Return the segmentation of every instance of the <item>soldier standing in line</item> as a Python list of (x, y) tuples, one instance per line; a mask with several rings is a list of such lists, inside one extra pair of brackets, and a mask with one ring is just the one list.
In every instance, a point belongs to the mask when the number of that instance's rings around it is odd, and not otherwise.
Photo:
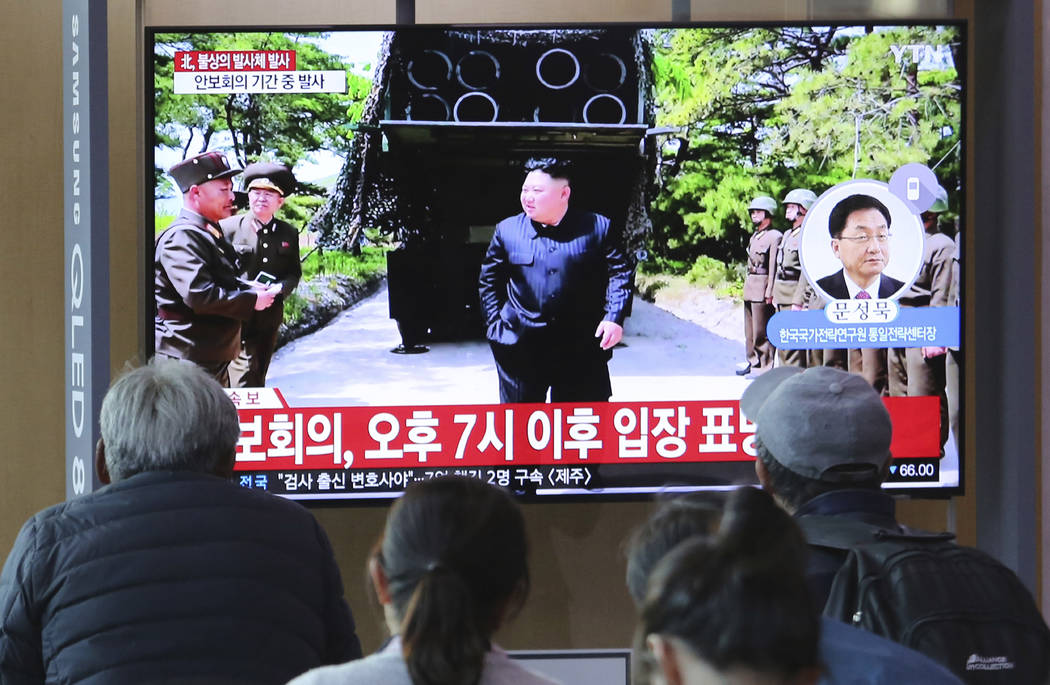
[[(947, 399), (949, 424), (957, 449), (959, 444), (961, 430), (960, 381), (960, 371), (963, 364), (962, 349), (958, 346), (948, 348), (948, 352), (945, 356), (945, 392)], [(961, 262), (962, 240), (961, 231), (957, 220), (954, 241), (951, 293), (948, 300), (952, 306), (959, 307), (961, 316)]]
[[(938, 222), (939, 214), (948, 209), (948, 196), (943, 187), (938, 186), (936, 199), (932, 206), (922, 214), (922, 221), (925, 229), (923, 259), (918, 275), (912, 285), (899, 299), (901, 307), (936, 307), (949, 306), (952, 281), (952, 271), (955, 243), (951, 238), (939, 231)], [(889, 351), (889, 390), (891, 396), (936, 396), (940, 398), (941, 413), (941, 444), (947, 440), (948, 412), (945, 390), (945, 358), (948, 351), (946, 347), (928, 346), (912, 348), (894, 348)]]
[(753, 199), (748, 208), (751, 220), (756, 227), (749, 242), (747, 272), (743, 292), (746, 361), (737, 366), (736, 375), (745, 375), (753, 370), (760, 373), (772, 368), (775, 349), (767, 336), (767, 324), (774, 311), (773, 302), (774, 264), (777, 251), (782, 236), (781, 232), (772, 228), (772, 221), (777, 205), (773, 197), (761, 196)]
[[(816, 194), (807, 189), (796, 188), (790, 191), (784, 198), (785, 217), (791, 222), (791, 228), (785, 232), (777, 252), (773, 294), (773, 303), (778, 311), (802, 309), (804, 293), (800, 285), (802, 274), (799, 252), (801, 244), (801, 227), (809, 208), (816, 199)], [(778, 352), (781, 364), (805, 368), (807, 364), (806, 350), (780, 350)]]
[(302, 274), (299, 253), (299, 233), (295, 227), (274, 217), (290, 193), (294, 192), (297, 182), (290, 168), (284, 165), (270, 162), (257, 162), (246, 167), (242, 178), (249, 200), (249, 212), (219, 221), (224, 235), (240, 256), (242, 278), (258, 281), (280, 285), (280, 291), (270, 308), (257, 312), (242, 326), (240, 354), (231, 362), (229, 369), (231, 387), (263, 387), (270, 362), (276, 347), (279, 328), (283, 321), (283, 302), (297, 287)]

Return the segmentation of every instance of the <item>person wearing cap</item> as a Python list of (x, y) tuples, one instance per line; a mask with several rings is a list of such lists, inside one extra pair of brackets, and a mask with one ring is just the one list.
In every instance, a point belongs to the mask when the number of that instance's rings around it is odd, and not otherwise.
[[(934, 204), (921, 215), (925, 231), (924, 238), (923, 260), (915, 280), (899, 299), (900, 307), (942, 307), (951, 305), (952, 275), (955, 244), (950, 237), (940, 232), (938, 225), (939, 215), (948, 210), (948, 197), (944, 187), (937, 186)], [(946, 392), (945, 364), (947, 347), (929, 346), (916, 348), (894, 348), (889, 350), (889, 395), (894, 396), (937, 396), (940, 400), (942, 446), (948, 438), (948, 406)]]
[(295, 190), (296, 180), (290, 168), (285, 165), (271, 162), (255, 162), (244, 169), (242, 181), (248, 196), (249, 212), (219, 221), (225, 237), (240, 256), (241, 276), (255, 282), (262, 280), (280, 285), (280, 290), (271, 306), (255, 313), (242, 327), (240, 353), (230, 366), (231, 387), (264, 387), (269, 365), (276, 347), (279, 328), (283, 321), (283, 305), (285, 298), (296, 289), (302, 274), (299, 252), (299, 232), (294, 226), (275, 217), (276, 212), (284, 204), (285, 198)]
[[(893, 499), (880, 489), (890, 464), (891, 420), (879, 394), (861, 376), (825, 366), (803, 370), (793, 367), (779, 367), (754, 380), (741, 396), (740, 407), (745, 416), (755, 424), (756, 471), (759, 482), (793, 515), (800, 518), (810, 515), (841, 516), (896, 531), (902, 530), (895, 520)], [(806, 577), (815, 601), (822, 607), (829, 594), (834, 575), (845, 560), (845, 552), (811, 545)]]
[(242, 322), (249, 320), (254, 312), (270, 306), (279, 290), (239, 279), (238, 257), (217, 223), (232, 213), (234, 198), (231, 178), (242, 171), (231, 167), (223, 153), (209, 151), (173, 165), (169, 172), (183, 194), (183, 208), (172, 223), (156, 239), (154, 264), (157, 313), (155, 319), (155, 352), (158, 356), (190, 361), (202, 367), (222, 384), (229, 387), (228, 365), (239, 353)]
[(829, 231), (833, 253), (842, 263), (843, 268), (832, 274), (817, 280), (816, 285), (832, 299), (883, 299), (890, 298), (904, 287), (904, 283), (883, 273), (890, 259), (890, 231), (892, 219), (889, 209), (878, 199), (864, 194), (853, 194), (838, 202), (829, 215)]
[[(783, 200), (787, 220), (791, 222), (791, 227), (783, 236), (776, 254), (776, 264), (773, 288), (773, 303), (778, 311), (793, 310), (797, 311), (803, 308), (805, 292), (800, 286), (802, 271), (799, 253), (801, 242), (801, 228), (809, 208), (816, 200), (816, 194), (807, 189), (797, 188), (790, 191)], [(777, 351), (782, 365), (806, 367), (807, 363), (806, 350), (781, 350)]]
[(753, 199), (747, 208), (755, 228), (748, 245), (747, 273), (743, 290), (745, 349), (746, 361), (737, 366), (736, 375), (745, 375), (751, 371), (764, 372), (772, 367), (775, 350), (766, 333), (767, 324), (774, 312), (773, 301), (774, 269), (775, 259), (782, 236), (781, 232), (771, 227), (777, 204), (773, 197), (761, 196)]

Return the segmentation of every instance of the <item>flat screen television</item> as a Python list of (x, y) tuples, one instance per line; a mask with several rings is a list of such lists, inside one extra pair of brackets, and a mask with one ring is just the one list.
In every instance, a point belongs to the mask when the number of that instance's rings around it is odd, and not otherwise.
[[(234, 177), (242, 213), (253, 212), (245, 196), (262, 189), (282, 195), (276, 217), (294, 226), (298, 237), (273, 238), (281, 255), (298, 253), (303, 277), (278, 303), (279, 338), (264, 380), (229, 390), (243, 420), (235, 478), (243, 485), (306, 501), (388, 500), (411, 482), (445, 473), (466, 473), (507, 487), (527, 498), (626, 498), (754, 483), (754, 428), (738, 407), (742, 390), (770, 365), (833, 365), (862, 373), (883, 395), (895, 426), (888, 489), (919, 496), (961, 493), (959, 414), (959, 234), (964, 224), (964, 23), (780, 24), (339, 27), (297, 28), (155, 28), (147, 32), (148, 198), (155, 214), (154, 237), (162, 236), (183, 205), (168, 168), (203, 151), (221, 151), (233, 167), (283, 162), (295, 177), (287, 186), (249, 185), (259, 174)], [(491, 344), (492, 306), (478, 292), (498, 223), (523, 211), (522, 184), (530, 165), (552, 159), (571, 162), (569, 207), (610, 219), (601, 277), (612, 282), (611, 250), (620, 265), (622, 338), (609, 360), (610, 400), (502, 404)], [(847, 243), (828, 234), (835, 205), (858, 194), (879, 199), (887, 228)], [(852, 274), (849, 253), (878, 252), (883, 289), (859, 301), (839, 292), (836, 273)], [(267, 225), (251, 226), (255, 250), (239, 256), (244, 281), (282, 279), (258, 261)], [(580, 313), (566, 289), (586, 290), (554, 270), (535, 287), (562, 301), (560, 315)], [(769, 304), (749, 290), (756, 281), (790, 291)], [(156, 309), (156, 320), (143, 322), (150, 340), (172, 313)], [(563, 354), (557, 343), (530, 364), (544, 367)], [(748, 364), (745, 309), (757, 338)], [(520, 266), (521, 248), (510, 247), (501, 262)], [(766, 253), (748, 246), (757, 231)], [(504, 295), (512, 275), (493, 286)]]

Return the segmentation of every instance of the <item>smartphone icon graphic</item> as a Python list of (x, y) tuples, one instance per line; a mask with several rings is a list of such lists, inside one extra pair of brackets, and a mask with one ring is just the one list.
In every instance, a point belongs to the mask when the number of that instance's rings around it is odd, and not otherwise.
[(912, 177), (907, 178), (906, 194), (908, 201), (917, 201), (920, 197), (920, 186), (918, 177)]

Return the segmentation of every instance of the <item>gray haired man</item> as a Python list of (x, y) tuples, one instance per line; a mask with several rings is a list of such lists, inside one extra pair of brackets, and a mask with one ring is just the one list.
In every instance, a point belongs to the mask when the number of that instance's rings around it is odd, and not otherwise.
[(195, 365), (169, 360), (156, 360), (119, 378), (102, 403), (96, 465), (105, 488), (39, 512), (23, 526), (0, 576), (0, 682), (211, 683), (283, 683), (309, 668), (354, 659), (362, 653), (328, 538), (311, 514), (296, 504), (230, 483), (239, 431), (237, 411), (217, 382)]

